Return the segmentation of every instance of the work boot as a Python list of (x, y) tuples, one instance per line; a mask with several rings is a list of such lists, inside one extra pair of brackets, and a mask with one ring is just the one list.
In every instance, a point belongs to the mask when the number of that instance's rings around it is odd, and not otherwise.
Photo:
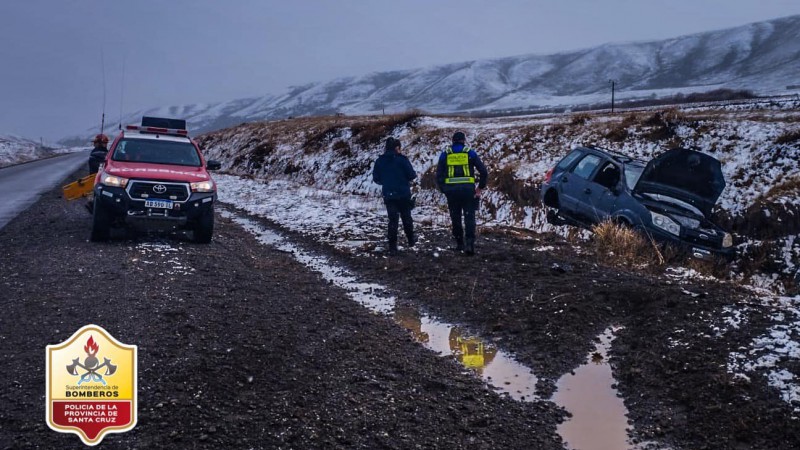
[(456, 239), (456, 244), (455, 248), (453, 248), (454, 251), (459, 252), (464, 251), (464, 243), (463, 239)]
[(398, 247), (396, 242), (389, 244), (388, 253), (390, 256), (394, 256), (398, 255), (399, 252)]
[(469, 256), (471, 256), (475, 254), (474, 247), (474, 241), (469, 240), (466, 242), (465, 249), (465, 254)]
[(407, 237), (408, 241), (408, 247), (410, 248), (414, 247), (418, 240), (416, 234), (412, 233), (411, 235)]

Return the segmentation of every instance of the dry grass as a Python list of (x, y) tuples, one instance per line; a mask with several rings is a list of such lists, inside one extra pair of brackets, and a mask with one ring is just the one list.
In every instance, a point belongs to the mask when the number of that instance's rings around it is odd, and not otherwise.
[(626, 115), (621, 122), (620, 125), (621, 126), (626, 128), (632, 126), (636, 124), (640, 121), (639, 117), (635, 112), (634, 114), (633, 112)]
[(657, 245), (630, 227), (609, 220), (596, 225), (592, 229), (594, 234), (592, 242), (599, 256), (614, 264), (628, 266), (663, 265), (667, 260)]
[(539, 189), (534, 186), (529, 186), (526, 180), (520, 179), (515, 177), (516, 169), (515, 165), (507, 165), (489, 177), (489, 187), (506, 195), (515, 205), (520, 207), (531, 206), (538, 203)]
[(774, 143), (778, 145), (785, 144), (791, 144), (800, 141), (800, 130), (794, 130), (792, 131), (787, 131), (775, 139)]
[(578, 126), (583, 125), (591, 120), (591, 116), (587, 113), (577, 113), (579, 114), (574, 114), (571, 119), (571, 125)]
[(687, 117), (683, 113), (678, 110), (673, 108), (657, 112), (651, 116), (642, 121), (642, 126), (648, 129), (643, 135), (644, 138), (654, 142), (658, 142), (668, 140), (675, 136), (675, 131), (678, 125), (687, 121)]
[(733, 215), (723, 210), (716, 210), (711, 220), (726, 230), (738, 235), (755, 239), (773, 239), (800, 233), (800, 207), (793, 203), (783, 201), (787, 197), (792, 198), (800, 195), (800, 176), (790, 175), (780, 180), (767, 192), (762, 196), (758, 198), (746, 209), (737, 215)]
[(342, 128), (341, 126), (334, 124), (322, 128), (321, 130), (313, 131), (307, 135), (306, 139), (302, 147), (304, 149), (304, 153), (313, 153), (319, 151), (326, 144), (340, 133)]
[(433, 165), (424, 172), (420, 178), (420, 184), (421, 188), (428, 190), (432, 190), (437, 189), (436, 176), (437, 166)]
[(333, 149), (339, 157), (350, 157), (354, 155), (348, 142), (344, 140), (337, 140), (333, 145)]
[(376, 120), (372, 120), (354, 124), (351, 127), (354, 141), (363, 146), (375, 145), (379, 143), (390, 134), (398, 127), (405, 125), (413, 125), (417, 118), (421, 117), (421, 112), (417, 111), (411, 111), (406, 113), (393, 115), (381, 116)]
[(800, 176), (794, 175), (782, 180), (777, 184), (770, 188), (764, 196), (765, 199), (775, 199), (784, 196), (796, 196), (800, 191)]
[(565, 236), (565, 240), (572, 245), (581, 245), (584, 241), (583, 234), (584, 230), (580, 228), (571, 226), (567, 228), (567, 231)]
[(622, 142), (626, 140), (629, 136), (629, 131), (628, 133), (627, 127), (621, 124), (616, 126), (606, 133), (604, 137), (612, 142)]

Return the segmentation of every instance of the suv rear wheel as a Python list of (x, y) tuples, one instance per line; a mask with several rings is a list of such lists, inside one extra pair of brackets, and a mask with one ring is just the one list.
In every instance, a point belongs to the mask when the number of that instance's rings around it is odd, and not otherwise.
[(199, 218), (193, 231), (194, 235), (194, 241), (198, 243), (210, 243), (213, 235), (214, 221), (214, 212), (213, 208), (209, 208)]
[(557, 191), (555, 189), (551, 189), (546, 192), (544, 199), (544, 204), (549, 207), (558, 209), (560, 207), (558, 195)]
[(93, 216), (92, 229), (90, 239), (91, 241), (96, 242), (106, 241), (110, 238), (111, 218), (106, 209), (101, 203), (96, 200), (95, 199), (93, 207)]

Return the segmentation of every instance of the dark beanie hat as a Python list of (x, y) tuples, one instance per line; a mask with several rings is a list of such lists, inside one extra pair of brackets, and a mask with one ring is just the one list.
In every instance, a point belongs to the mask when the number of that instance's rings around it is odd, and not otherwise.
[(452, 138), (453, 142), (454, 143), (465, 143), (466, 141), (466, 137), (464, 132), (459, 131), (455, 133), (454, 134)]
[(401, 146), (401, 144), (399, 140), (392, 137), (389, 137), (386, 141), (385, 145), (385, 149), (388, 150), (394, 150), (399, 147)]

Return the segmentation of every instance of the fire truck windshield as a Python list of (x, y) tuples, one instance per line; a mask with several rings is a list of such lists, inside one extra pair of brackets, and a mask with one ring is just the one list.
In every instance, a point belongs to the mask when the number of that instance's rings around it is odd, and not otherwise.
[(161, 141), (150, 139), (123, 139), (118, 143), (112, 156), (112, 160), (116, 161), (142, 163), (165, 164), (189, 166), (197, 167), (201, 166), (201, 161), (197, 151), (193, 144), (189, 142)]

